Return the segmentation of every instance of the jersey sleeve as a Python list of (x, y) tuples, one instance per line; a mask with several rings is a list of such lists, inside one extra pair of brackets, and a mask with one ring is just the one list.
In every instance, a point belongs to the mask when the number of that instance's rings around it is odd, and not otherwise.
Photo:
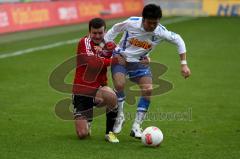
[(107, 42), (114, 41), (114, 40), (117, 36), (119, 33), (126, 31), (129, 23), (129, 19), (128, 19), (124, 21), (116, 24), (105, 34), (104, 38), (105, 42)]
[(86, 37), (81, 39), (80, 40), (78, 45), (77, 54), (81, 54), (94, 55), (93, 51), (92, 50), (91, 44), (90, 43), (90, 39)]
[(177, 46), (178, 52), (180, 54), (186, 53), (186, 48), (185, 43), (181, 36), (180, 35), (175, 33), (171, 31), (168, 31), (164, 26), (160, 25), (160, 27), (158, 31), (160, 37), (169, 42)]

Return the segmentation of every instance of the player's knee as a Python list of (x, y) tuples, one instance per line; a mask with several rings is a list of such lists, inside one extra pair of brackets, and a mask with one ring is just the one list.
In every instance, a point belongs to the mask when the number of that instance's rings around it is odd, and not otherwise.
[(149, 97), (152, 93), (153, 88), (152, 90), (152, 88), (148, 88), (147, 90), (146, 88), (146, 93)]
[(110, 108), (114, 108), (117, 104), (117, 97), (115, 93), (112, 89), (108, 87), (104, 87), (103, 90), (104, 88), (103, 99), (108, 107)]
[(105, 86), (106, 87), (102, 87), (99, 91), (98, 98), (102, 100), (102, 104), (100, 104), (106, 106), (111, 109), (112, 108), (114, 108), (117, 104), (117, 97), (114, 91), (109, 87)]
[(81, 139), (82, 139), (88, 136), (88, 131), (87, 120), (85, 120), (85, 117), (81, 116), (80, 116), (75, 119), (75, 123), (76, 133), (80, 140)]
[(108, 94), (110, 95), (106, 96), (107, 100), (106, 98), (107, 102), (105, 103), (107, 103), (107, 107), (111, 109), (114, 109), (116, 107), (117, 103), (117, 96), (114, 94)]
[(85, 130), (77, 130), (77, 135), (79, 139), (83, 139), (87, 137), (88, 135), (88, 130), (87, 129)]
[(123, 83), (119, 83), (115, 85), (115, 89), (119, 92), (124, 91), (124, 84)]
[(124, 88), (125, 82), (123, 81), (118, 80), (120, 81), (115, 81), (114, 84), (115, 89), (119, 92), (122, 91), (124, 91)]
[(151, 96), (153, 90), (152, 85), (147, 85), (143, 87), (142, 90), (143, 96)]

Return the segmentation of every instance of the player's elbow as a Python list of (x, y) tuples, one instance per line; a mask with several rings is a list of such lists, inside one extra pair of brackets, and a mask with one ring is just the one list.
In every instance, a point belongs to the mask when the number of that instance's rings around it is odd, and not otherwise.
[(181, 36), (177, 34), (177, 37), (175, 41), (176, 45), (177, 45), (178, 51), (180, 53), (186, 52), (186, 48), (185, 43)]

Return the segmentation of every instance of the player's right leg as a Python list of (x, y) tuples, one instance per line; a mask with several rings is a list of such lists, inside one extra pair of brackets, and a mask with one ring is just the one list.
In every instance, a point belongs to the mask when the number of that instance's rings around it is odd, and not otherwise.
[(79, 95), (73, 95), (74, 114), (75, 126), (77, 136), (81, 139), (83, 139), (90, 135), (91, 131), (91, 124), (93, 113), (93, 108), (94, 102), (93, 104), (93, 99), (92, 97), (88, 97)]
[(116, 120), (117, 114), (117, 98), (115, 93), (110, 87), (104, 86), (99, 88), (96, 94), (95, 101), (96, 105), (97, 103), (96, 107), (101, 107), (106, 106), (106, 129), (105, 140), (111, 143), (119, 143), (119, 141), (118, 139), (113, 132), (113, 127)]
[(115, 124), (114, 123), (113, 132), (116, 133), (120, 133), (125, 120), (123, 108), (124, 106), (125, 95), (124, 94), (124, 88), (126, 79), (125, 79), (126, 74), (126, 70), (125, 66), (118, 64), (114, 65), (113, 65), (111, 69), (112, 71), (112, 77), (115, 90), (117, 97), (118, 113)]

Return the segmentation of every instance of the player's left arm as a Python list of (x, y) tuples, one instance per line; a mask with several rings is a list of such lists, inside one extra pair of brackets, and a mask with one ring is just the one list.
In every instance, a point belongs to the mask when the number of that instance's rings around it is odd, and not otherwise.
[(187, 62), (186, 48), (185, 43), (181, 36), (180, 35), (173, 32), (167, 30), (165, 27), (161, 26), (161, 28), (159, 32), (160, 32), (160, 36), (164, 38), (167, 41), (177, 46), (177, 48), (180, 58), (181, 69), (181, 73), (184, 78), (188, 78), (191, 74), (190, 68), (188, 67)]
[(187, 59), (186, 48), (184, 40), (182, 39), (180, 35), (173, 33), (170, 34), (175, 34), (174, 37), (175, 35), (175, 40), (174, 38), (173, 43), (177, 46), (180, 59), (181, 68), (181, 72), (182, 76), (186, 79), (187, 78), (191, 75), (191, 73), (190, 69), (187, 64)]
[(181, 73), (184, 78), (188, 78), (191, 74), (190, 68), (189, 68), (187, 64), (186, 53), (181, 53), (180, 55), (179, 53), (181, 64)]

